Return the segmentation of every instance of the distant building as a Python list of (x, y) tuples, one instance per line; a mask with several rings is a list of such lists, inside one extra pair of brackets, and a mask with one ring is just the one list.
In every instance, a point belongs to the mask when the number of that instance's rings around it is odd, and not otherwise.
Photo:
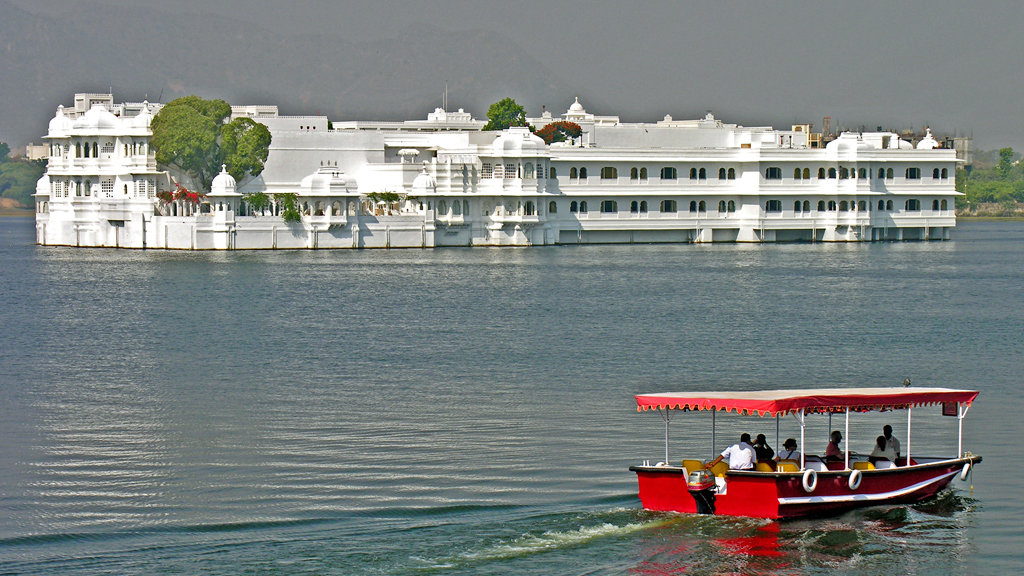
[[(425, 119), (401, 122), (329, 121), (325, 116), (280, 116), (275, 106), (233, 106), (232, 117), (247, 116), (268, 126), (274, 138), (264, 172), (238, 183), (223, 171), (201, 203), (159, 200), (157, 191), (172, 189), (175, 179), (192, 186), (186, 178), (158, 169), (149, 146), (149, 122), (160, 107), (146, 102), (116, 104), (110, 94), (78, 94), (73, 109), (59, 108), (47, 133), (49, 167), (36, 188), (37, 238), (39, 244), (187, 249), (515, 246), (591, 243), (697, 242), (856, 241), (948, 238), (954, 217), (956, 153), (927, 133), (915, 144), (892, 132), (843, 132), (827, 143), (806, 124), (783, 130), (723, 123), (709, 113), (700, 119), (631, 123), (587, 112), (577, 99), (560, 118), (548, 112), (527, 121), (538, 129), (558, 119), (576, 123), (583, 129), (580, 139), (548, 145), (525, 127), (484, 133), (484, 122), (463, 111), (436, 110)], [(281, 194), (296, 194), (302, 221), (286, 223), (281, 216)], [(257, 213), (243, 198), (253, 192), (267, 193), (275, 202)]]
[(33, 143), (29, 143), (26, 147), (25, 152), (25, 157), (30, 160), (38, 160), (48, 158), (49, 154), (49, 147), (45, 144), (37, 145)]

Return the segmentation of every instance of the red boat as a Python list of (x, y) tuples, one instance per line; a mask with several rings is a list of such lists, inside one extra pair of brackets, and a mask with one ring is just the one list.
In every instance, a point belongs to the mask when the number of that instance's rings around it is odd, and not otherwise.
[[(982, 457), (963, 451), (963, 418), (979, 392), (939, 388), (904, 388), (866, 388), (732, 392), (661, 393), (636, 396), (639, 411), (658, 410), (665, 422), (665, 460), (654, 465), (630, 466), (638, 478), (640, 498), (644, 509), (688, 513), (700, 512), (736, 516), (779, 518), (835, 514), (861, 506), (913, 503), (933, 496), (948, 486), (955, 476), (965, 480), (974, 465), (982, 461)], [(799, 461), (761, 462), (752, 470), (729, 470), (727, 462), (720, 462), (707, 473), (703, 471), (707, 463), (701, 460), (686, 460), (673, 465), (669, 460), (668, 433), (672, 412), (712, 411), (712, 449), (714, 453), (715, 414), (720, 411), (749, 415), (781, 417), (792, 414), (800, 424), (800, 449), (804, 448), (806, 417), (813, 414), (845, 415), (845, 438), (849, 439), (849, 414), (889, 410), (907, 410), (907, 431), (905, 453), (894, 462), (882, 461), (870, 462), (867, 456), (845, 452), (843, 461), (829, 462), (801, 453)], [(914, 408), (940, 405), (943, 414), (958, 418), (958, 454), (947, 457), (911, 456), (911, 416)], [(712, 477), (715, 485), (708, 488)]]

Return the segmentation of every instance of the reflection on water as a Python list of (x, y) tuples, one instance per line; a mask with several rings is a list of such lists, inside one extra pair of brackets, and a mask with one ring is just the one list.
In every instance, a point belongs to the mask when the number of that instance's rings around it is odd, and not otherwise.
[[(582, 246), (520, 250), (181, 253), (34, 248), (30, 220), (0, 219), (0, 286), (16, 305), (0, 309), (5, 334), (0, 393), (0, 572), (73, 574), (178, 572), (571, 574), (786, 573), (889, 573), (896, 567), (918, 573), (1012, 572), (1019, 569), (1021, 503), (1012, 468), (1019, 384), (1024, 368), (1024, 227), (1010, 223), (962, 225), (954, 242), (845, 245)], [(966, 447), (986, 457), (969, 484), (953, 483), (960, 491), (917, 506), (865, 509), (836, 518), (780, 522), (653, 513), (640, 510), (630, 464), (663, 457), (663, 427), (657, 414), (636, 414), (632, 394), (677, 389), (897, 384), (909, 375), (919, 385), (980, 387), (982, 395), (965, 422)], [(935, 411), (915, 411), (915, 453), (955, 450), (955, 422)], [(704, 414), (673, 418), (671, 456), (704, 458), (713, 453)], [(903, 414), (866, 414), (851, 421), (849, 444), (865, 451), (886, 422), (905, 437)], [(774, 419), (718, 418), (718, 449), (741, 432), (764, 432), (774, 442)], [(830, 427), (826, 417), (809, 418), (807, 451), (823, 450)], [(795, 421), (781, 419), (780, 437), (798, 436)]]

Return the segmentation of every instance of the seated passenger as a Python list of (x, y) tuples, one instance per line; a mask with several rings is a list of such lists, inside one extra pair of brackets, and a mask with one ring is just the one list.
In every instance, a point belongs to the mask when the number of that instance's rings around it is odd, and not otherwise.
[(875, 445), (868, 459), (870, 463), (875, 464), (880, 461), (884, 461), (895, 462), (897, 456), (893, 448), (884, 435), (877, 437)]
[(797, 449), (797, 441), (793, 438), (787, 438), (783, 444), (783, 449), (778, 454), (775, 459), (776, 462), (783, 460), (794, 460), (799, 462), (801, 458), (801, 454)]
[(764, 434), (758, 434), (753, 445), (756, 455), (757, 461), (771, 462), (776, 452), (768, 445)]
[(737, 470), (749, 470), (755, 467), (756, 452), (750, 443), (751, 439), (749, 434), (743, 433), (740, 438), (739, 443), (732, 445), (724, 451), (714, 460), (704, 466), (709, 469), (720, 463), (725, 458), (729, 458), (729, 468)]
[(840, 449), (839, 444), (842, 439), (842, 435), (840, 431), (836, 430), (831, 433), (829, 442), (825, 451), (825, 462), (840, 462), (845, 460), (844, 452)]

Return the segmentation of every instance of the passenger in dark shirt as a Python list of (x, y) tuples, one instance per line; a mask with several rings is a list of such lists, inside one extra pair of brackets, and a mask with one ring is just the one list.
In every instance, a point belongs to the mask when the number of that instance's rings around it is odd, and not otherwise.
[(757, 460), (762, 461), (772, 462), (775, 454), (775, 451), (768, 445), (764, 434), (758, 434), (755, 442), (753, 446), (755, 451)]

